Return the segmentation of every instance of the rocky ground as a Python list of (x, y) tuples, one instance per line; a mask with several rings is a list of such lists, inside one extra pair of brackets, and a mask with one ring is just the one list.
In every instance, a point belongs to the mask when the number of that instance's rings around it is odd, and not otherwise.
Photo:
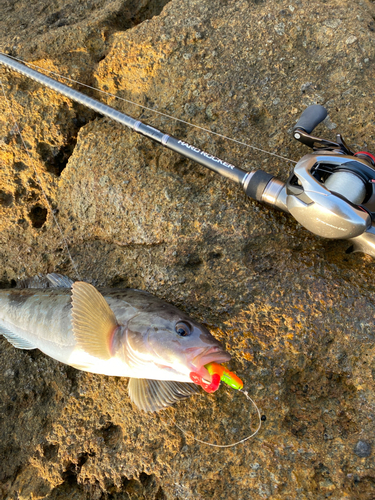
[[(241, 439), (257, 427), (257, 414), (243, 395), (225, 387), (213, 395), (203, 394), (157, 415), (144, 415), (129, 403), (125, 380), (83, 373), (60, 364), (36, 351), (20, 351), (0, 339), (0, 497), (9, 500), (126, 499), (304, 499), (365, 500), (375, 499), (374, 297), (374, 258), (358, 253), (346, 254), (348, 244), (313, 237), (288, 216), (247, 199), (239, 187), (24, 77), (0, 67), (0, 76), (6, 96), (0, 91), (0, 282), (2, 288), (14, 286), (18, 278), (54, 271), (88, 280), (98, 286), (143, 288), (187, 311), (211, 329), (233, 355), (229, 367), (241, 377), (264, 417), (262, 428), (254, 439), (233, 448), (219, 449), (200, 444), (174, 426), (173, 420), (202, 440), (225, 444)], [(296, 161), (308, 150), (292, 139), (291, 130), (301, 112), (311, 103), (325, 104), (330, 116), (315, 132), (333, 140), (339, 130), (354, 149), (375, 151), (374, 67), (375, 61), (375, 5), (368, 1), (247, 0), (93, 1), (0, 1), (0, 50), (46, 69), (114, 94), (110, 96), (73, 84), (75, 88), (246, 169), (262, 168), (286, 181), (294, 163), (244, 147), (114, 98), (127, 99)], [(77, 270), (69, 259), (52, 214), (61, 227)], [(19, 138), (20, 127), (29, 155)]]

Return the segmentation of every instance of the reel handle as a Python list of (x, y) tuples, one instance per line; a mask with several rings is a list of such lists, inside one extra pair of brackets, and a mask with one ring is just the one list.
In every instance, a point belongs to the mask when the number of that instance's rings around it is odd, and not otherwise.
[(322, 122), (326, 117), (328, 113), (324, 107), (320, 105), (311, 105), (303, 111), (297, 123), (293, 129), (293, 133), (297, 129), (303, 129), (306, 133), (310, 134), (318, 124)]

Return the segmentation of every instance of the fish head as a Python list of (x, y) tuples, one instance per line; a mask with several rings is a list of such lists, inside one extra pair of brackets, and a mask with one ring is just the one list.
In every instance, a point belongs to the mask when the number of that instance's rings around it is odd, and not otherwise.
[(127, 349), (134, 360), (138, 359), (144, 362), (152, 362), (160, 368), (165, 368), (170, 380), (174, 380), (173, 375), (178, 376), (177, 380), (181, 380), (181, 376), (186, 376), (186, 381), (190, 381), (190, 374), (194, 373), (199, 375), (203, 380), (211, 381), (211, 377), (204, 365), (213, 362), (220, 363), (229, 361), (231, 358), (219, 341), (214, 338), (206, 328), (172, 305), (162, 302), (162, 307), (149, 311), (142, 311), (129, 320), (127, 327)]

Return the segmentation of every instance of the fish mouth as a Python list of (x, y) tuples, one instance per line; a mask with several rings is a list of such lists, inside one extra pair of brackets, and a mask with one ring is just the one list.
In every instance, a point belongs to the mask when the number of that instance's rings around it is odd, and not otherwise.
[(211, 383), (211, 376), (205, 366), (206, 365), (212, 362), (221, 363), (227, 362), (231, 359), (231, 355), (223, 350), (219, 347), (212, 347), (205, 350), (193, 358), (192, 363), (194, 367), (192, 371), (200, 376), (204, 380)]

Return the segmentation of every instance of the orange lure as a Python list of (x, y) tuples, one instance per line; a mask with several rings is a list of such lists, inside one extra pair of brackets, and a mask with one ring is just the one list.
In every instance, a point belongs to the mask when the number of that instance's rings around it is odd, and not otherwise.
[(240, 378), (223, 366), (217, 363), (213, 362), (206, 365), (205, 366), (211, 376), (211, 382), (207, 382), (200, 376), (196, 373), (191, 373), (190, 377), (193, 382), (201, 386), (206, 392), (211, 393), (216, 391), (219, 387), (221, 381), (222, 381), (234, 389), (239, 390), (243, 388), (243, 383)]

